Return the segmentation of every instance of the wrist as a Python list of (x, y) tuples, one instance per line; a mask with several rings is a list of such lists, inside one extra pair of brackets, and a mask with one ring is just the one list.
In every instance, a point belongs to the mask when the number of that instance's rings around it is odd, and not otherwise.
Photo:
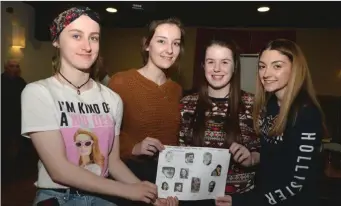
[(136, 143), (133, 147), (132, 152), (131, 151), (132, 155), (137, 156), (138, 154), (136, 150), (137, 150), (137, 145)]
[(117, 195), (123, 198), (131, 200), (130, 199), (129, 194), (131, 193), (131, 189), (129, 188), (130, 184), (122, 183), (120, 181), (120, 185), (119, 192), (121, 194)]

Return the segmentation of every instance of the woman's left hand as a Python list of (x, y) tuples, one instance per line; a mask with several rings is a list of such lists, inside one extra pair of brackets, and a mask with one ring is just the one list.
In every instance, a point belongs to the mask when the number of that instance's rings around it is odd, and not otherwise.
[(230, 195), (226, 195), (223, 197), (217, 197), (215, 201), (215, 205), (218, 206), (232, 206), (232, 197)]
[(178, 201), (177, 197), (167, 197), (167, 199), (163, 198), (158, 198), (153, 205), (156, 206), (177, 206), (179, 205), (179, 201)]
[(229, 149), (232, 154), (234, 161), (235, 161), (243, 166), (247, 167), (252, 166), (252, 156), (249, 150), (244, 146), (235, 142), (233, 142), (230, 147)]

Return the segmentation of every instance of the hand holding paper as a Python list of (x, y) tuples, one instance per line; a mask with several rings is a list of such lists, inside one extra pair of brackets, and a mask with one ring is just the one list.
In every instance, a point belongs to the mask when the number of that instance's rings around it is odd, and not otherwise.
[(152, 156), (156, 153), (162, 151), (164, 148), (163, 144), (157, 139), (149, 137), (147, 137), (142, 141), (136, 144), (133, 149), (132, 152), (132, 154), (137, 156), (141, 155), (145, 155)]
[(225, 195), (225, 189), (227, 176), (231, 155), (228, 149), (222, 149), (199, 147), (187, 147), (165, 146), (165, 150), (161, 151), (159, 155), (159, 158), (156, 183), (158, 187), (158, 193), (159, 197), (164, 198), (170, 196), (176, 196), (180, 200), (193, 200), (214, 199)]

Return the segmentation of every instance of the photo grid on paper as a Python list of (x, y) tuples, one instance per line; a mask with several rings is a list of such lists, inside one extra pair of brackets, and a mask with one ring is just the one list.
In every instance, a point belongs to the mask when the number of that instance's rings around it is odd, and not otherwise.
[(227, 175), (230, 159), (230, 154), (228, 149), (221, 149), (201, 147), (187, 147), (165, 146), (165, 149), (159, 155), (156, 183), (158, 187), (158, 191), (159, 197), (164, 198), (168, 196), (176, 196), (180, 200), (194, 200), (213, 199), (218, 196), (224, 196)]

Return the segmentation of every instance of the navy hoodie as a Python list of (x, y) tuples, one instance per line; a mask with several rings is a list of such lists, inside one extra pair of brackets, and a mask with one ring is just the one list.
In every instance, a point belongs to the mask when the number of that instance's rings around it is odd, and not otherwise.
[(300, 103), (293, 106), (289, 114), (286, 128), (282, 135), (274, 137), (268, 136), (269, 129), (271, 128), (278, 114), (280, 109), (278, 105), (276, 96), (274, 94), (268, 102), (264, 115), (261, 119), (261, 141), (259, 173), (259, 180), (257, 185), (259, 206), (275, 205), (278, 206), (311, 206), (318, 205), (318, 183), (320, 160), (320, 150), (323, 131), (322, 117), (320, 112), (307, 95), (300, 95)]

